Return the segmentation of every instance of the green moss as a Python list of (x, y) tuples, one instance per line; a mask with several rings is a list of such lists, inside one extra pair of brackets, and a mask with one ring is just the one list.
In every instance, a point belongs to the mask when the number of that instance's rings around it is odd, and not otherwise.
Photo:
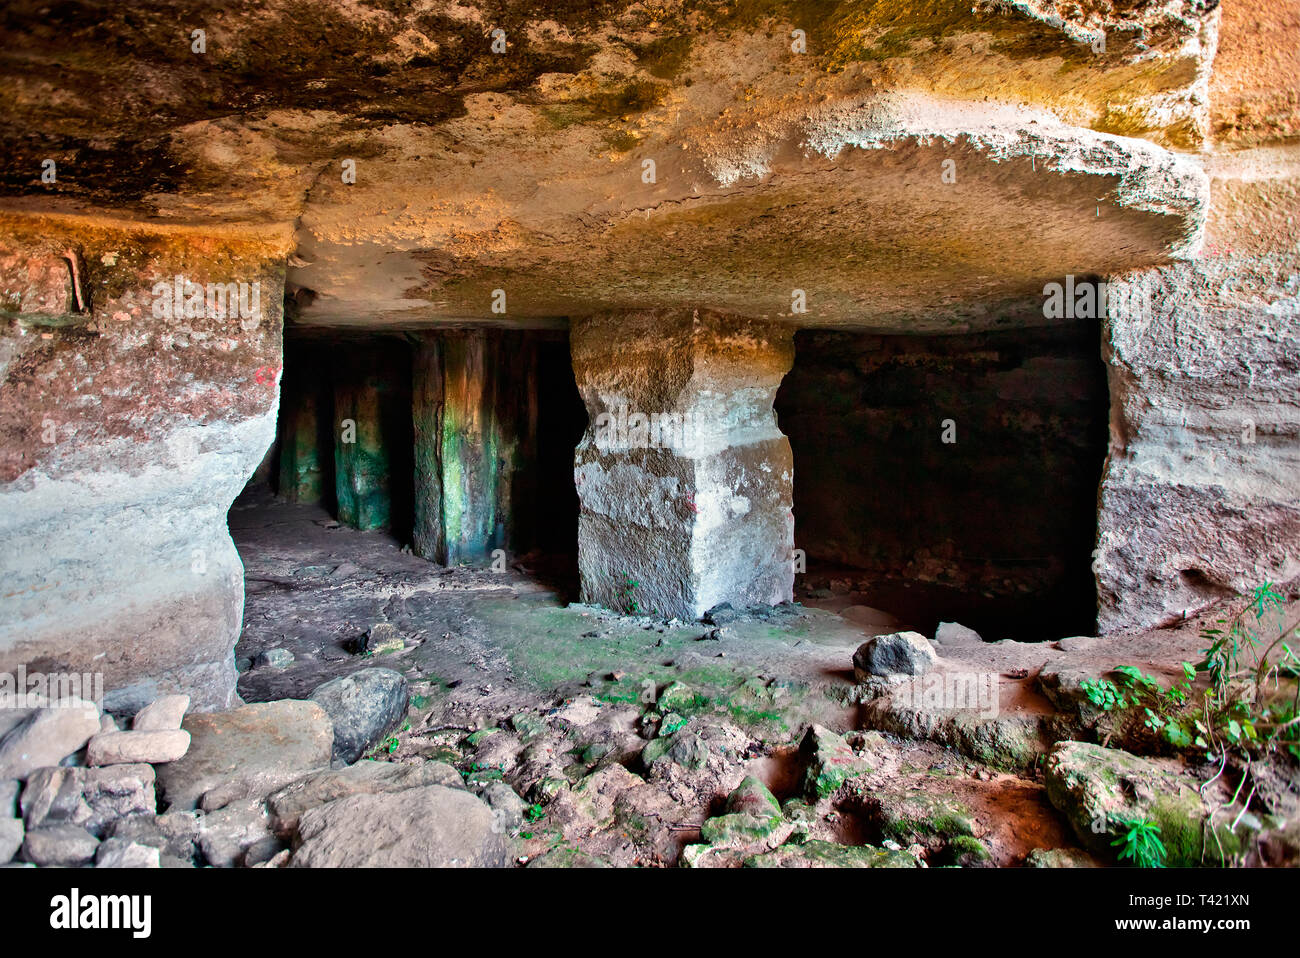
[(591, 107), (596, 116), (617, 118), (644, 112), (662, 103), (666, 97), (669, 89), (668, 85), (646, 80), (635, 80), (618, 86), (598, 91), (583, 98), (582, 102)]
[(983, 842), (971, 836), (965, 835), (960, 835), (953, 838), (947, 843), (943, 857), (944, 862), (964, 867), (968, 867), (986, 862), (991, 861), (991, 854)]
[(946, 798), (921, 794), (877, 796), (881, 803), (880, 815), (882, 835), (906, 845), (916, 839), (936, 838), (949, 839), (974, 836), (970, 813), (965, 806)]
[(671, 79), (677, 76), (685, 64), (693, 43), (693, 38), (688, 34), (657, 38), (650, 42), (632, 47), (639, 65), (653, 76), (662, 79)]
[(471, 746), (476, 746), (487, 740), (490, 736), (501, 733), (501, 729), (493, 727), (479, 730), (470, 734), (466, 739), (466, 743)]
[(619, 131), (605, 136), (604, 141), (608, 147), (616, 152), (627, 152), (631, 150), (640, 142), (640, 138), (631, 132), (625, 131)]
[(746, 859), (743, 864), (747, 867), (804, 867), (835, 868), (919, 868), (918, 862), (905, 852), (879, 848), (871, 845), (847, 846), (821, 840), (814, 840), (795, 845), (785, 845), (775, 850)]

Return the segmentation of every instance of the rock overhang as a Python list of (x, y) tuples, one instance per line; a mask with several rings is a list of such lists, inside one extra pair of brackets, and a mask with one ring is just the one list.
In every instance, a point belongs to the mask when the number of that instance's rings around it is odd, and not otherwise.
[(679, 308), (699, 305), (806, 326), (849, 326), (880, 331), (962, 331), (1046, 322), (1038, 309), (1044, 284), (1068, 275), (1102, 275), (1171, 261), (1195, 253), (1206, 214), (1209, 181), (1196, 161), (1140, 140), (1069, 127), (1047, 114), (1009, 105), (975, 106), (913, 94), (883, 94), (780, 118), (733, 137), (725, 147), (701, 151), (684, 138), (630, 154), (593, 176), (568, 153), (545, 148), (518, 158), (521, 168), (475, 176), (484, 153), (448, 151), (437, 163), (401, 173), (402, 183), (423, 182), (399, 201), (381, 184), (334, 203), (342, 185), (305, 212), (298, 235), (302, 264), (290, 269), (289, 283), (312, 289), (312, 300), (295, 318), (308, 324), (402, 326), (471, 320), (541, 324), (606, 309)]
[[(451, 322), (563, 325), (566, 317), (611, 308), (709, 306), (772, 319), (790, 313), (791, 289), (808, 292), (808, 313), (784, 317), (802, 325), (843, 325), (883, 331), (975, 329), (1043, 321), (1032, 304), (1048, 279), (1158, 264), (1194, 251), (1204, 215), (1205, 178), (1178, 150), (1197, 147), (1208, 122), (1204, 91), (1217, 35), (1216, 5), (1189, 0), (1085, 4), (1065, 10), (1034, 2), (992, 4), (939, 1), (556, 4), (424, 1), (412, 7), (280, 0), (257, 10), (210, 11), (162, 2), (124, 29), (119, 13), (87, 1), (39, 17), (36, 7), (14, 7), (5, 28), (26, 34), (25, 53), (0, 57), (0, 79), (15, 109), (4, 127), (6, 192), (48, 208), (82, 208), (180, 223), (297, 223), (299, 251), (290, 261), (291, 320), (305, 324), (413, 327)], [(41, 156), (61, 164), (58, 186), (38, 180)], [(189, 47), (193, 26), (206, 29), (206, 52)], [(490, 310), (495, 289), (506, 291), (506, 313)], [(356, 164), (353, 184), (338, 175), (347, 159)], [(954, 160), (955, 182), (943, 182), (944, 160)], [(497, 30), (504, 30), (504, 54), (491, 47)], [(58, 62), (65, 72), (32, 70)]]

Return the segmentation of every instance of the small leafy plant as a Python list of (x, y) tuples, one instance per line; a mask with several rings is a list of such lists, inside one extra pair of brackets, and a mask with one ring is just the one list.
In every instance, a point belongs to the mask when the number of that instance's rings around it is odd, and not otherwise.
[[(1254, 589), (1247, 603), (1235, 613), (1200, 631), (1208, 644), (1200, 664), (1182, 663), (1183, 679), (1166, 690), (1156, 679), (1133, 666), (1117, 666), (1113, 671), (1117, 680), (1105, 678), (1080, 683), (1085, 696), (1095, 706), (1107, 712), (1142, 707), (1145, 725), (1177, 749), (1201, 749), (1207, 761), (1226, 763), (1230, 748), (1249, 754), (1283, 748), (1300, 759), (1300, 681), (1291, 700), (1268, 699), (1270, 685), (1276, 690), (1280, 676), (1300, 676), (1300, 660), (1287, 640), (1300, 633), (1295, 623), (1285, 624), (1285, 598), (1268, 582)], [(1208, 687), (1196, 702), (1193, 687), (1199, 673), (1208, 676)]]
[(622, 600), (627, 613), (633, 615), (641, 615), (645, 613), (635, 596), (635, 591), (641, 584), (629, 574), (624, 574), (624, 585), (622, 591)]
[(1165, 864), (1166, 851), (1160, 836), (1160, 827), (1148, 819), (1132, 819), (1114, 815), (1110, 821), (1120, 830), (1110, 845), (1120, 849), (1118, 856), (1119, 860), (1130, 860), (1135, 867), (1147, 868), (1163, 868)]

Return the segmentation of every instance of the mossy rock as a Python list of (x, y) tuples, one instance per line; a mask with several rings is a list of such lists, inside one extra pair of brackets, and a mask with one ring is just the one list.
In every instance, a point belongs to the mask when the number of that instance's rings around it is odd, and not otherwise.
[(599, 761), (611, 752), (613, 747), (607, 742), (594, 742), (586, 747), (581, 754), (581, 760), (587, 764), (593, 764)]
[(489, 737), (502, 731), (500, 728), (493, 727), (479, 730), (470, 734), (465, 741), (468, 746), (477, 746), (483, 742)]
[(669, 739), (663, 738), (656, 738), (647, 744), (642, 751), (641, 756), (642, 761), (647, 769), (665, 756), (671, 743)]
[(708, 844), (720, 847), (741, 848), (767, 842), (783, 830), (789, 830), (788, 824), (781, 814), (764, 817), (746, 814), (726, 814), (706, 820), (701, 827), (701, 837)]
[(700, 703), (697, 693), (688, 686), (680, 682), (673, 682), (661, 693), (657, 701), (657, 706), (662, 713), (674, 712), (686, 712), (696, 707)]
[(1194, 781), (1177, 773), (1168, 763), (1159, 764), (1124, 751), (1081, 742), (1058, 742), (1046, 761), (1046, 790), (1051, 803), (1067, 818), (1082, 846), (1112, 862), (1117, 858), (1117, 849), (1112, 845), (1121, 820), (1148, 820), (1159, 828), (1159, 837), (1166, 850), (1165, 864), (1170, 867), (1219, 866), (1241, 851), (1258, 833), (1244, 821), (1235, 834), (1228, 828), (1235, 814), (1226, 809), (1219, 811), (1211, 825), (1211, 814)]
[(816, 823), (817, 817), (815, 808), (802, 799), (793, 798), (786, 801), (781, 808), (786, 819), (793, 827), (792, 840), (803, 841)]
[(724, 814), (705, 821), (701, 828), (701, 837), (707, 844), (730, 848), (750, 848), (759, 844), (770, 846), (784, 842), (794, 828), (786, 818), (778, 801), (764, 784), (754, 776), (746, 776), (728, 797)]
[(806, 763), (805, 789), (810, 798), (817, 800), (827, 797), (838, 789), (849, 778), (870, 772), (871, 768), (867, 761), (856, 755), (844, 738), (818, 725), (814, 725), (809, 728), (800, 745), (800, 752)]
[(787, 844), (768, 852), (752, 856), (744, 861), (745, 867), (809, 868), (919, 868), (919, 862), (908, 853), (869, 845), (857, 846), (842, 845), (822, 840), (812, 840), (797, 845)]
[(531, 860), (528, 864), (528, 868), (607, 868), (612, 867), (608, 863), (593, 857), (577, 848), (567, 847), (560, 847), (548, 851)]
[(1063, 868), (1096, 867), (1096, 862), (1091, 859), (1087, 853), (1074, 849), (1034, 849), (1025, 859), (1025, 867), (1040, 868)]
[(530, 795), (536, 802), (549, 802), (570, 786), (569, 781), (563, 778), (548, 776), (537, 781), (530, 790)]
[(672, 761), (688, 769), (697, 770), (703, 767), (708, 757), (708, 748), (697, 735), (682, 730), (670, 736), (655, 738), (641, 752), (642, 763), (648, 768), (660, 761)]
[(938, 864), (957, 867), (992, 867), (992, 856), (985, 844), (978, 839), (967, 835), (960, 835), (949, 840), (938, 857)]
[(753, 706), (764, 706), (773, 704), (775, 700), (774, 692), (765, 682), (757, 678), (751, 677), (739, 686), (730, 696), (732, 703)]
[(510, 721), (511, 725), (520, 736), (521, 740), (526, 743), (531, 741), (547, 731), (547, 727), (544, 721), (538, 716), (530, 712), (521, 712), (512, 717)]
[(663, 717), (659, 725), (657, 734), (661, 737), (671, 735), (679, 731), (686, 725), (687, 721), (684, 717), (674, 712), (670, 712)]
[(928, 795), (921, 792), (902, 793), (877, 793), (881, 829), (884, 836), (905, 845), (913, 842), (937, 839), (951, 840), (974, 836), (970, 810), (960, 803), (945, 797)]

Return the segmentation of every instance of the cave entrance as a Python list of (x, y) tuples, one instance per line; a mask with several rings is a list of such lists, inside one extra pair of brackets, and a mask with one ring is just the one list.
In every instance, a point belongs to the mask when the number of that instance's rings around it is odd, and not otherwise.
[(1096, 534), (1097, 491), (1107, 446), (1108, 395), (1096, 328), (1079, 325), (970, 334), (881, 336), (839, 331), (804, 330), (795, 335), (796, 359), (777, 396), (776, 411), (793, 449), (795, 540), (807, 557), (807, 573), (797, 582), (796, 599), (842, 611), (883, 632), (896, 624), (931, 636), (940, 621), (957, 621), (988, 639), (1042, 640), (1095, 632), (1096, 592), (1090, 562)]
[(445, 566), (491, 567), (523, 563), (564, 595), (576, 591), (578, 502), (573, 479), (573, 453), (587, 420), (574, 380), (565, 332), (544, 330), (459, 329), (381, 334), (313, 328), (286, 332), (276, 443), (235, 507), (252, 511), (231, 519), (232, 534), (241, 548), (273, 549), (273, 530), (293, 523), (337, 524), (374, 534), (391, 545)]

